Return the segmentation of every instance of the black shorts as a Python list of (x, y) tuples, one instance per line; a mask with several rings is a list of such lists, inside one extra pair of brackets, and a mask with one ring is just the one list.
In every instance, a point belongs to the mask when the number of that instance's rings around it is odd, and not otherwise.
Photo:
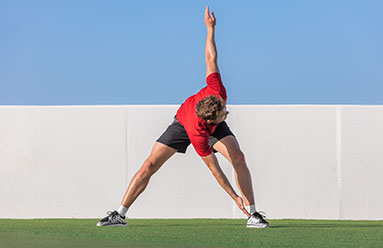
[[(191, 142), (184, 127), (179, 123), (175, 115), (174, 121), (170, 124), (166, 130), (156, 141), (159, 142), (175, 149), (180, 153), (185, 153), (187, 149)], [(220, 123), (219, 123), (217, 127), (214, 131), (209, 138), (209, 145), (214, 153), (218, 152), (213, 148), (214, 144), (221, 139), (229, 135), (234, 135), (225, 121)]]

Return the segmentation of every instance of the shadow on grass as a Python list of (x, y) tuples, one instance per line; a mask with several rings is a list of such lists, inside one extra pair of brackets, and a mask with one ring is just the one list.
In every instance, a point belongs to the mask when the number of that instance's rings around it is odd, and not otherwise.
[(383, 224), (359, 224), (361, 225), (355, 224), (339, 224), (335, 223), (333, 224), (296, 224), (276, 225), (270, 225), (270, 228), (314, 228), (312, 229), (321, 228), (367, 228), (383, 228)]
[[(309, 228), (313, 229), (322, 228), (335, 228), (339, 229), (343, 228), (347, 229), (348, 228), (383, 228), (383, 224), (372, 224), (364, 225), (350, 224), (346, 225), (338, 224), (302, 224), (280, 225), (276, 225), (270, 224), (270, 229), (281, 228), (298, 228), (296, 229), (305, 228)], [(224, 224), (220, 225), (214, 224), (205, 225), (197, 224), (163, 224), (159, 225), (141, 224), (134, 224), (128, 225), (125, 227), (144, 228), (152, 228), (156, 226), (167, 227), (196, 227), (201, 228), (203, 225), (203, 227), (212, 228), (216, 228), (219, 226), (220, 228), (229, 227), (227, 228), (237, 227), (241, 227), (246, 228), (246, 223), (242, 224)]]
[(200, 224), (196, 223), (190, 224), (150, 224), (130, 224), (128, 223), (126, 227), (156, 227), (154, 226), (163, 227), (204, 227), (208, 227), (215, 228), (219, 226), (220, 227), (226, 227), (224, 226), (231, 227), (235, 226), (240, 227), (246, 227), (246, 223), (240, 224), (219, 224), (215, 223), (209, 224)]

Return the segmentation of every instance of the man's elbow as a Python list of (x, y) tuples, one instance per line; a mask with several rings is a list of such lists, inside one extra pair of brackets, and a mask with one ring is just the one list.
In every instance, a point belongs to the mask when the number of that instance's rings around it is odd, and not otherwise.
[(206, 58), (206, 64), (215, 64), (216, 66), (217, 62), (217, 56), (211, 55), (207, 55)]
[(207, 70), (209, 73), (207, 74), (214, 72), (218, 72), (218, 70), (217, 59), (211, 58), (212, 59), (208, 59), (206, 60)]

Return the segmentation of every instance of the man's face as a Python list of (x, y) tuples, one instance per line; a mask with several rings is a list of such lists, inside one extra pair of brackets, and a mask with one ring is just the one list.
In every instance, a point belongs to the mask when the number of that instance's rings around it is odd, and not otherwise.
[(227, 116), (229, 113), (229, 111), (227, 111), (226, 104), (225, 106), (218, 114), (216, 119), (212, 121), (209, 120), (208, 123), (217, 124), (218, 124), (226, 120)]

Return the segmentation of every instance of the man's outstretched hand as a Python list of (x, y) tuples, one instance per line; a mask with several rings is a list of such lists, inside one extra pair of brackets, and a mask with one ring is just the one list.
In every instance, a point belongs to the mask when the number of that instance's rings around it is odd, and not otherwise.
[(205, 12), (204, 21), (207, 28), (212, 27), (214, 27), (216, 23), (216, 20), (213, 12), (211, 12), (211, 17), (209, 13), (209, 8), (207, 5)]
[(248, 212), (244, 207), (243, 201), (241, 197), (237, 196), (238, 197), (234, 198), (234, 200), (238, 206), (248, 218), (249, 217), (251, 216)]

